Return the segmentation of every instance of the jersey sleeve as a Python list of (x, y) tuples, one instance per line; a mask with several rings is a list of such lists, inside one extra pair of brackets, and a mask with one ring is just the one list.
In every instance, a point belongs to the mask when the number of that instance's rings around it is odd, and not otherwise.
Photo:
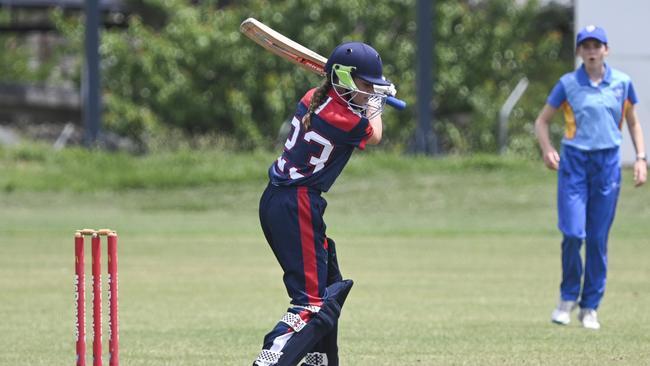
[(627, 96), (627, 100), (632, 104), (636, 104), (638, 103), (638, 99), (632, 81), (630, 81), (628, 85)]
[(372, 127), (369, 122), (367, 118), (361, 118), (358, 124), (354, 128), (350, 130), (346, 143), (354, 146), (362, 150), (365, 148), (367, 141), (372, 135), (374, 131), (373, 131)]
[(561, 81), (558, 81), (553, 88), (547, 99), (548, 104), (555, 108), (559, 108), (566, 99), (566, 92), (564, 86)]

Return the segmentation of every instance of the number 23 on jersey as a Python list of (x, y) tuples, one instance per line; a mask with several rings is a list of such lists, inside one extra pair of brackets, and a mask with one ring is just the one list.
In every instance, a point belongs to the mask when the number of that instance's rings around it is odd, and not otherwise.
[[(305, 133), (303, 137), (303, 143), (299, 142), (300, 128), (300, 121), (295, 117), (291, 120), (292, 130), (284, 145), (287, 153), (291, 154), (291, 149), (302, 148), (308, 148), (313, 144), (317, 144), (321, 146), (321, 151), (319, 156), (310, 155), (304, 154), (310, 159), (306, 162), (293, 162), (300, 167), (293, 166), (289, 167), (289, 176), (293, 179), (299, 179), (317, 172), (323, 169), (330, 156), (333, 149), (332, 143), (327, 139), (319, 134), (315, 131), (311, 130)], [(280, 171), (284, 171), (287, 162), (282, 155), (277, 161), (277, 166)]]

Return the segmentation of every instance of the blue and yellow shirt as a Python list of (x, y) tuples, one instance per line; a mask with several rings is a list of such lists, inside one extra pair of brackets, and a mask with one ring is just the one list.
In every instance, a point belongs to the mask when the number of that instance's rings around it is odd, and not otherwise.
[(583, 150), (600, 150), (619, 146), (622, 139), (621, 131), (627, 109), (638, 102), (636, 94), (630, 77), (622, 72), (605, 65), (606, 70), (602, 81), (597, 85), (591, 82), (583, 64), (580, 68), (561, 77), (549, 95), (547, 103), (553, 107), (563, 110), (565, 121), (565, 135), (561, 143)]

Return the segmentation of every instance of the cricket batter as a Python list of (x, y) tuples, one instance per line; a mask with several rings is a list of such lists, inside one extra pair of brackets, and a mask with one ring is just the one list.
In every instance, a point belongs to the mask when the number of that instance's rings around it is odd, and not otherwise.
[(382, 113), (387, 94), (378, 91), (395, 87), (383, 77), (381, 56), (369, 45), (357, 41), (338, 45), (330, 56), (325, 67), (327, 77), (319, 87), (308, 91), (299, 101), (282, 154), (269, 168), (270, 181), (260, 200), (259, 215), (264, 235), (284, 273), (283, 280), (291, 301), (288, 310), (277, 324), (264, 338), (262, 350), (253, 364), (259, 366), (293, 366), (302, 361), (305, 366), (338, 366), (337, 331), (338, 319), (346, 297), (352, 286), (352, 281), (343, 279), (338, 267), (334, 240), (326, 236), (326, 227), (323, 217), (327, 203), (321, 194), (328, 191), (347, 163), (354, 150), (379, 143), (382, 136)]

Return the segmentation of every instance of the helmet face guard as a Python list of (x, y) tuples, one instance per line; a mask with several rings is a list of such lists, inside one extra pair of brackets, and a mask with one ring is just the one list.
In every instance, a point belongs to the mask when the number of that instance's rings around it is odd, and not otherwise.
[[(325, 68), (326, 72), (330, 77), (336, 93), (346, 101), (350, 109), (359, 115), (370, 119), (381, 113), (386, 102), (387, 96), (395, 94), (395, 88), (392, 83), (383, 76), (383, 67), (381, 57), (375, 49), (363, 42), (347, 42), (341, 44), (334, 49), (327, 61)], [(362, 90), (354, 83), (355, 77), (373, 85), (373, 92), (367, 92)], [(362, 105), (354, 101), (355, 98), (365, 100)], [(356, 98), (361, 94), (365, 98)]]
[[(354, 82), (353, 73), (357, 68), (353, 66), (347, 66), (339, 64), (334, 64), (330, 75), (335, 92), (348, 104), (348, 108), (360, 116), (371, 119), (382, 113), (388, 94), (386, 89), (393, 85), (387, 86), (377, 85), (373, 83), (373, 88), (374, 92), (368, 92), (360, 90)], [(367, 102), (363, 104), (358, 104), (353, 99), (361, 94)], [(365, 80), (362, 76), (360, 79)]]

